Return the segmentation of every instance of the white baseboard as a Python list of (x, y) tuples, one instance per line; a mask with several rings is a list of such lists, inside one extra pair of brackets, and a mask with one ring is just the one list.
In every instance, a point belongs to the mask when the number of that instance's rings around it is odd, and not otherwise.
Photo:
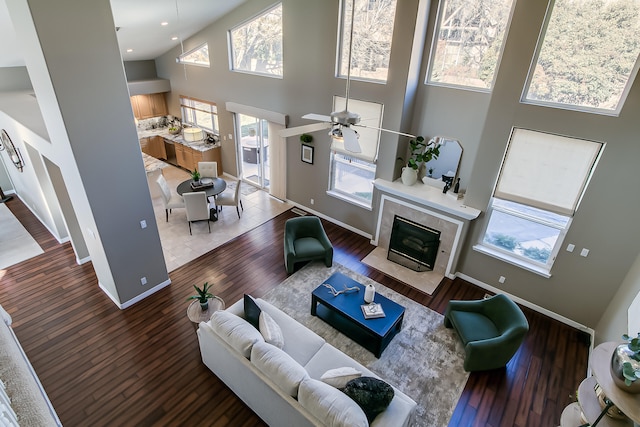
[(287, 202), (305, 211), (313, 214), (332, 223), (349, 230), (353, 232), (371, 240), (372, 239), (372, 235), (349, 225), (341, 222), (333, 218), (316, 211), (305, 206), (290, 200), (287, 200)]
[(149, 296), (171, 284), (171, 280), (167, 278), (167, 280), (159, 284), (139, 295), (128, 301), (121, 303), (99, 282), (98, 283), (99, 286), (103, 291), (114, 303), (118, 308), (122, 310), (127, 308)]
[(456, 276), (477, 286), (487, 290), (495, 294), (504, 294), (517, 303), (522, 305), (546, 316), (579, 330), (589, 334), (591, 337), (591, 349), (593, 348), (595, 336), (595, 332), (593, 329), (579, 323), (561, 315), (539, 306), (535, 304), (506, 292), (459, 272), (456, 272)]

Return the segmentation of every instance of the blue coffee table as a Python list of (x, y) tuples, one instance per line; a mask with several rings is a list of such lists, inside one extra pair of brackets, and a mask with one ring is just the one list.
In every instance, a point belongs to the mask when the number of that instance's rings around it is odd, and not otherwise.
[[(374, 302), (381, 304), (385, 314), (384, 318), (365, 319), (360, 306), (364, 303), (364, 285), (337, 271), (312, 292), (312, 299), (311, 314), (320, 318), (373, 353), (378, 358), (392, 339), (401, 329), (405, 308), (380, 294), (376, 293)], [(352, 291), (334, 296), (327, 287), (323, 286), (324, 283), (329, 284), (339, 291), (347, 287), (357, 287), (358, 291)]]

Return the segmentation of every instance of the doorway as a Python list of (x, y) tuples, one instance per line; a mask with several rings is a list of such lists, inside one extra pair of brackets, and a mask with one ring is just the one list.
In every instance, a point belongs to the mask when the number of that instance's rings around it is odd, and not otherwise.
[(238, 153), (240, 173), (242, 179), (262, 189), (269, 190), (270, 181), (269, 142), (269, 130), (268, 121), (247, 115), (238, 113), (236, 122), (237, 126), (236, 135), (239, 135), (238, 142)]

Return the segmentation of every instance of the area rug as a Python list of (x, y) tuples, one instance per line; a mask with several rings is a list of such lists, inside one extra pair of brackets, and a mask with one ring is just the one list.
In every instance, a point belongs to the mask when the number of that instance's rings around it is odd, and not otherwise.
[[(245, 183), (241, 186), (240, 192), (243, 196), (247, 196), (259, 190), (258, 189), (258, 188), (252, 185)], [(235, 190), (237, 183), (236, 181), (227, 181), (227, 189), (232, 192), (235, 191)]]
[[(321, 336), (327, 341), (411, 397), (418, 404), (412, 426), (447, 426), (468, 378), (468, 374), (463, 369), (464, 350), (454, 332), (443, 325), (443, 316), (409, 299), (362, 275), (358, 274), (335, 262), (333, 267), (327, 268), (321, 263), (315, 262), (307, 265), (262, 297)], [(406, 310), (402, 329), (394, 338), (378, 360), (373, 354), (310, 313), (312, 291), (334, 272), (340, 272), (364, 284), (373, 284), (377, 292), (404, 306)]]
[(382, 247), (377, 247), (361, 260), (361, 262), (379, 271), (404, 283), (430, 295), (435, 291), (444, 277), (444, 275), (434, 271), (427, 271), (417, 272), (387, 259), (387, 249)]
[(33, 238), (12, 213), (5, 204), (0, 204), (0, 269), (4, 269), (18, 263), (43, 253), (42, 249)]

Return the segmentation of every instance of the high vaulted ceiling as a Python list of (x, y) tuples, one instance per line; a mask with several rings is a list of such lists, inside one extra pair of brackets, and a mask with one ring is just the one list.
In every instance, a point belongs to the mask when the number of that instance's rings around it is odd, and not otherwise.
[[(188, 38), (247, 0), (111, 0), (115, 26), (120, 28), (117, 35), (123, 60), (128, 61), (154, 59), (180, 44), (181, 40)], [(26, 65), (9, 15), (5, 0), (0, 0), (0, 48), (2, 52), (0, 56), (0, 67), (13, 67)], [(167, 25), (160, 25), (165, 21)], [(174, 41), (171, 37), (178, 37)], [(126, 51), (132, 49), (131, 53)]]

